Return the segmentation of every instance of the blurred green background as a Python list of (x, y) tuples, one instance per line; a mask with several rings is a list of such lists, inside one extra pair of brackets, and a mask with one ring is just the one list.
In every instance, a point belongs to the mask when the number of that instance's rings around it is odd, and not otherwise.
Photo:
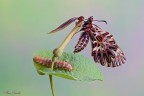
[[(56, 34), (48, 35), (47, 33), (55, 28), (68, 19), (77, 16), (83, 16), (86, 18), (93, 15), (95, 19), (102, 19), (107, 20), (108, 24), (97, 22), (95, 23), (99, 26), (113, 34), (118, 44), (124, 52), (127, 58), (125, 65), (117, 68), (108, 68), (97, 65), (100, 69), (103, 75), (104, 81), (84, 82), (66, 80), (58, 77), (54, 77), (56, 96), (144, 96), (144, 74), (144, 51), (143, 53), (144, 45), (143, 41), (144, 35), (144, 23), (144, 15), (143, 8), (144, 0), (0, 0), (0, 96), (9, 96), (3, 92), (8, 91), (20, 91), (22, 94), (11, 94), (11, 96), (51, 96), (51, 92), (50, 87), (48, 76), (39, 76), (36, 71), (32, 62), (33, 52), (37, 50), (49, 49), (51, 50), (55, 48), (60, 44), (71, 29), (74, 25), (74, 23), (70, 26), (60, 32)], [(65, 50), (72, 52), (80, 34), (79, 32), (71, 41), (68, 45)], [(84, 51), (80, 53), (92, 59), (91, 54), (90, 42), (88, 46)]]

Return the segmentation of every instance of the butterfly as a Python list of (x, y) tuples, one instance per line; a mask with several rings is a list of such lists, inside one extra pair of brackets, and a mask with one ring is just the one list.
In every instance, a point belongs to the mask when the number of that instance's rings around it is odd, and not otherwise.
[(82, 31), (81, 35), (75, 47), (74, 52), (75, 53), (77, 53), (83, 50), (87, 45), (89, 41), (91, 42), (91, 46), (92, 50), (91, 55), (96, 63), (99, 63), (104, 66), (111, 67), (116, 67), (121, 65), (124, 64), (126, 59), (123, 52), (120, 48), (116, 43), (113, 37), (113, 35), (97, 26), (98, 25), (92, 24), (93, 18), (94, 17), (89, 17), (88, 19), (83, 25), (80, 31)]

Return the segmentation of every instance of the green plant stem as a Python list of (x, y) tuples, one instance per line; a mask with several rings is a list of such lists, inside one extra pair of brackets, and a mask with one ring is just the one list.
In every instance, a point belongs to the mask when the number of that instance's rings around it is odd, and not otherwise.
[[(77, 22), (75, 26), (72, 30), (66, 37), (62, 43), (63, 44), (59, 44), (61, 45), (57, 48), (53, 50), (53, 55), (54, 53), (52, 60), (52, 64), (51, 68), (53, 71), (53, 67), (55, 62), (58, 56), (59, 58), (63, 52), (63, 51), (65, 47), (74, 35), (79, 29), (82, 23), (83, 22)], [(50, 82), (52, 93), (53, 96), (55, 96), (54, 86), (52, 76), (53, 75), (49, 75)]]
[[(53, 78), (52, 75), (49, 75), (50, 82), (52, 93), (53, 96), (55, 96), (54, 86), (53, 82)], [(56, 59), (57, 59), (54, 55), (52, 59), (52, 64), (51, 68), (53, 71), (53, 67)]]
[(57, 58), (58, 57), (53, 56), (52, 59), (52, 63), (51, 68), (53, 71), (53, 67), (55, 62)]
[(49, 75), (50, 83), (52, 92), (52, 96), (55, 96), (54, 86), (53, 81), (52, 75)]

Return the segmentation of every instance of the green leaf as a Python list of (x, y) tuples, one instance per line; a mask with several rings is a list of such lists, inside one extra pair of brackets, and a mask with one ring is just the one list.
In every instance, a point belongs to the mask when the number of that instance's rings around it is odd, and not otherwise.
[[(35, 68), (36, 66), (37, 71), (40, 75), (44, 75), (45, 74), (58, 76), (66, 79), (76, 80), (83, 81), (87, 81), (102, 80), (101, 72), (99, 70), (96, 66), (96, 65), (93, 60), (91, 60), (81, 55), (67, 52), (63, 52), (63, 53), (59, 58), (60, 60), (70, 62), (71, 65), (73, 69), (71, 70), (73, 71), (68, 71), (60, 69), (57, 69), (51, 70), (51, 68), (47, 68), (47, 67), (42, 65), (35, 62), (34, 61)], [(52, 51), (46, 50), (42, 50), (44, 51), (38, 51), (34, 53), (34, 56), (40, 56), (46, 58), (50, 58), (50, 60), (53, 56), (53, 55)]]

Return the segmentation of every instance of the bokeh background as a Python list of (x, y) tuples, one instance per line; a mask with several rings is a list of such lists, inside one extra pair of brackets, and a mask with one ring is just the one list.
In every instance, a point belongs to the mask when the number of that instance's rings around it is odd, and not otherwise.
[[(8, 94), (4, 94), (5, 91), (20, 91), (22, 94), (11, 94), (11, 96), (51, 96), (51, 92), (50, 87), (48, 76), (42, 76), (38, 75), (34, 67), (32, 62), (33, 52), (37, 50), (49, 49), (52, 50), (58, 46), (63, 40), (68, 33), (74, 25), (74, 23), (65, 29), (61, 31), (56, 34), (48, 35), (47, 33), (55, 28), (68, 19), (76, 16), (84, 16), (87, 18), (90, 16), (94, 16), (95, 19), (102, 19), (107, 20), (108, 24), (105, 24), (100, 22), (96, 22), (97, 25), (108, 31), (113, 34), (118, 44), (124, 52), (126, 56), (127, 60), (124, 66), (116, 68), (107, 68), (97, 64), (103, 75), (103, 81), (85, 82), (74, 81), (63, 79), (58, 77), (54, 77), (56, 95), (59, 96), (144, 96), (144, 41), (144, 10), (144, 0), (0, 0), (0, 96), (8, 96)], [(71, 41), (66, 48), (65, 51), (70, 51), (72, 52), (80, 34), (79, 32)], [(90, 55), (91, 52), (90, 43), (87, 48), (80, 53), (92, 59)]]

